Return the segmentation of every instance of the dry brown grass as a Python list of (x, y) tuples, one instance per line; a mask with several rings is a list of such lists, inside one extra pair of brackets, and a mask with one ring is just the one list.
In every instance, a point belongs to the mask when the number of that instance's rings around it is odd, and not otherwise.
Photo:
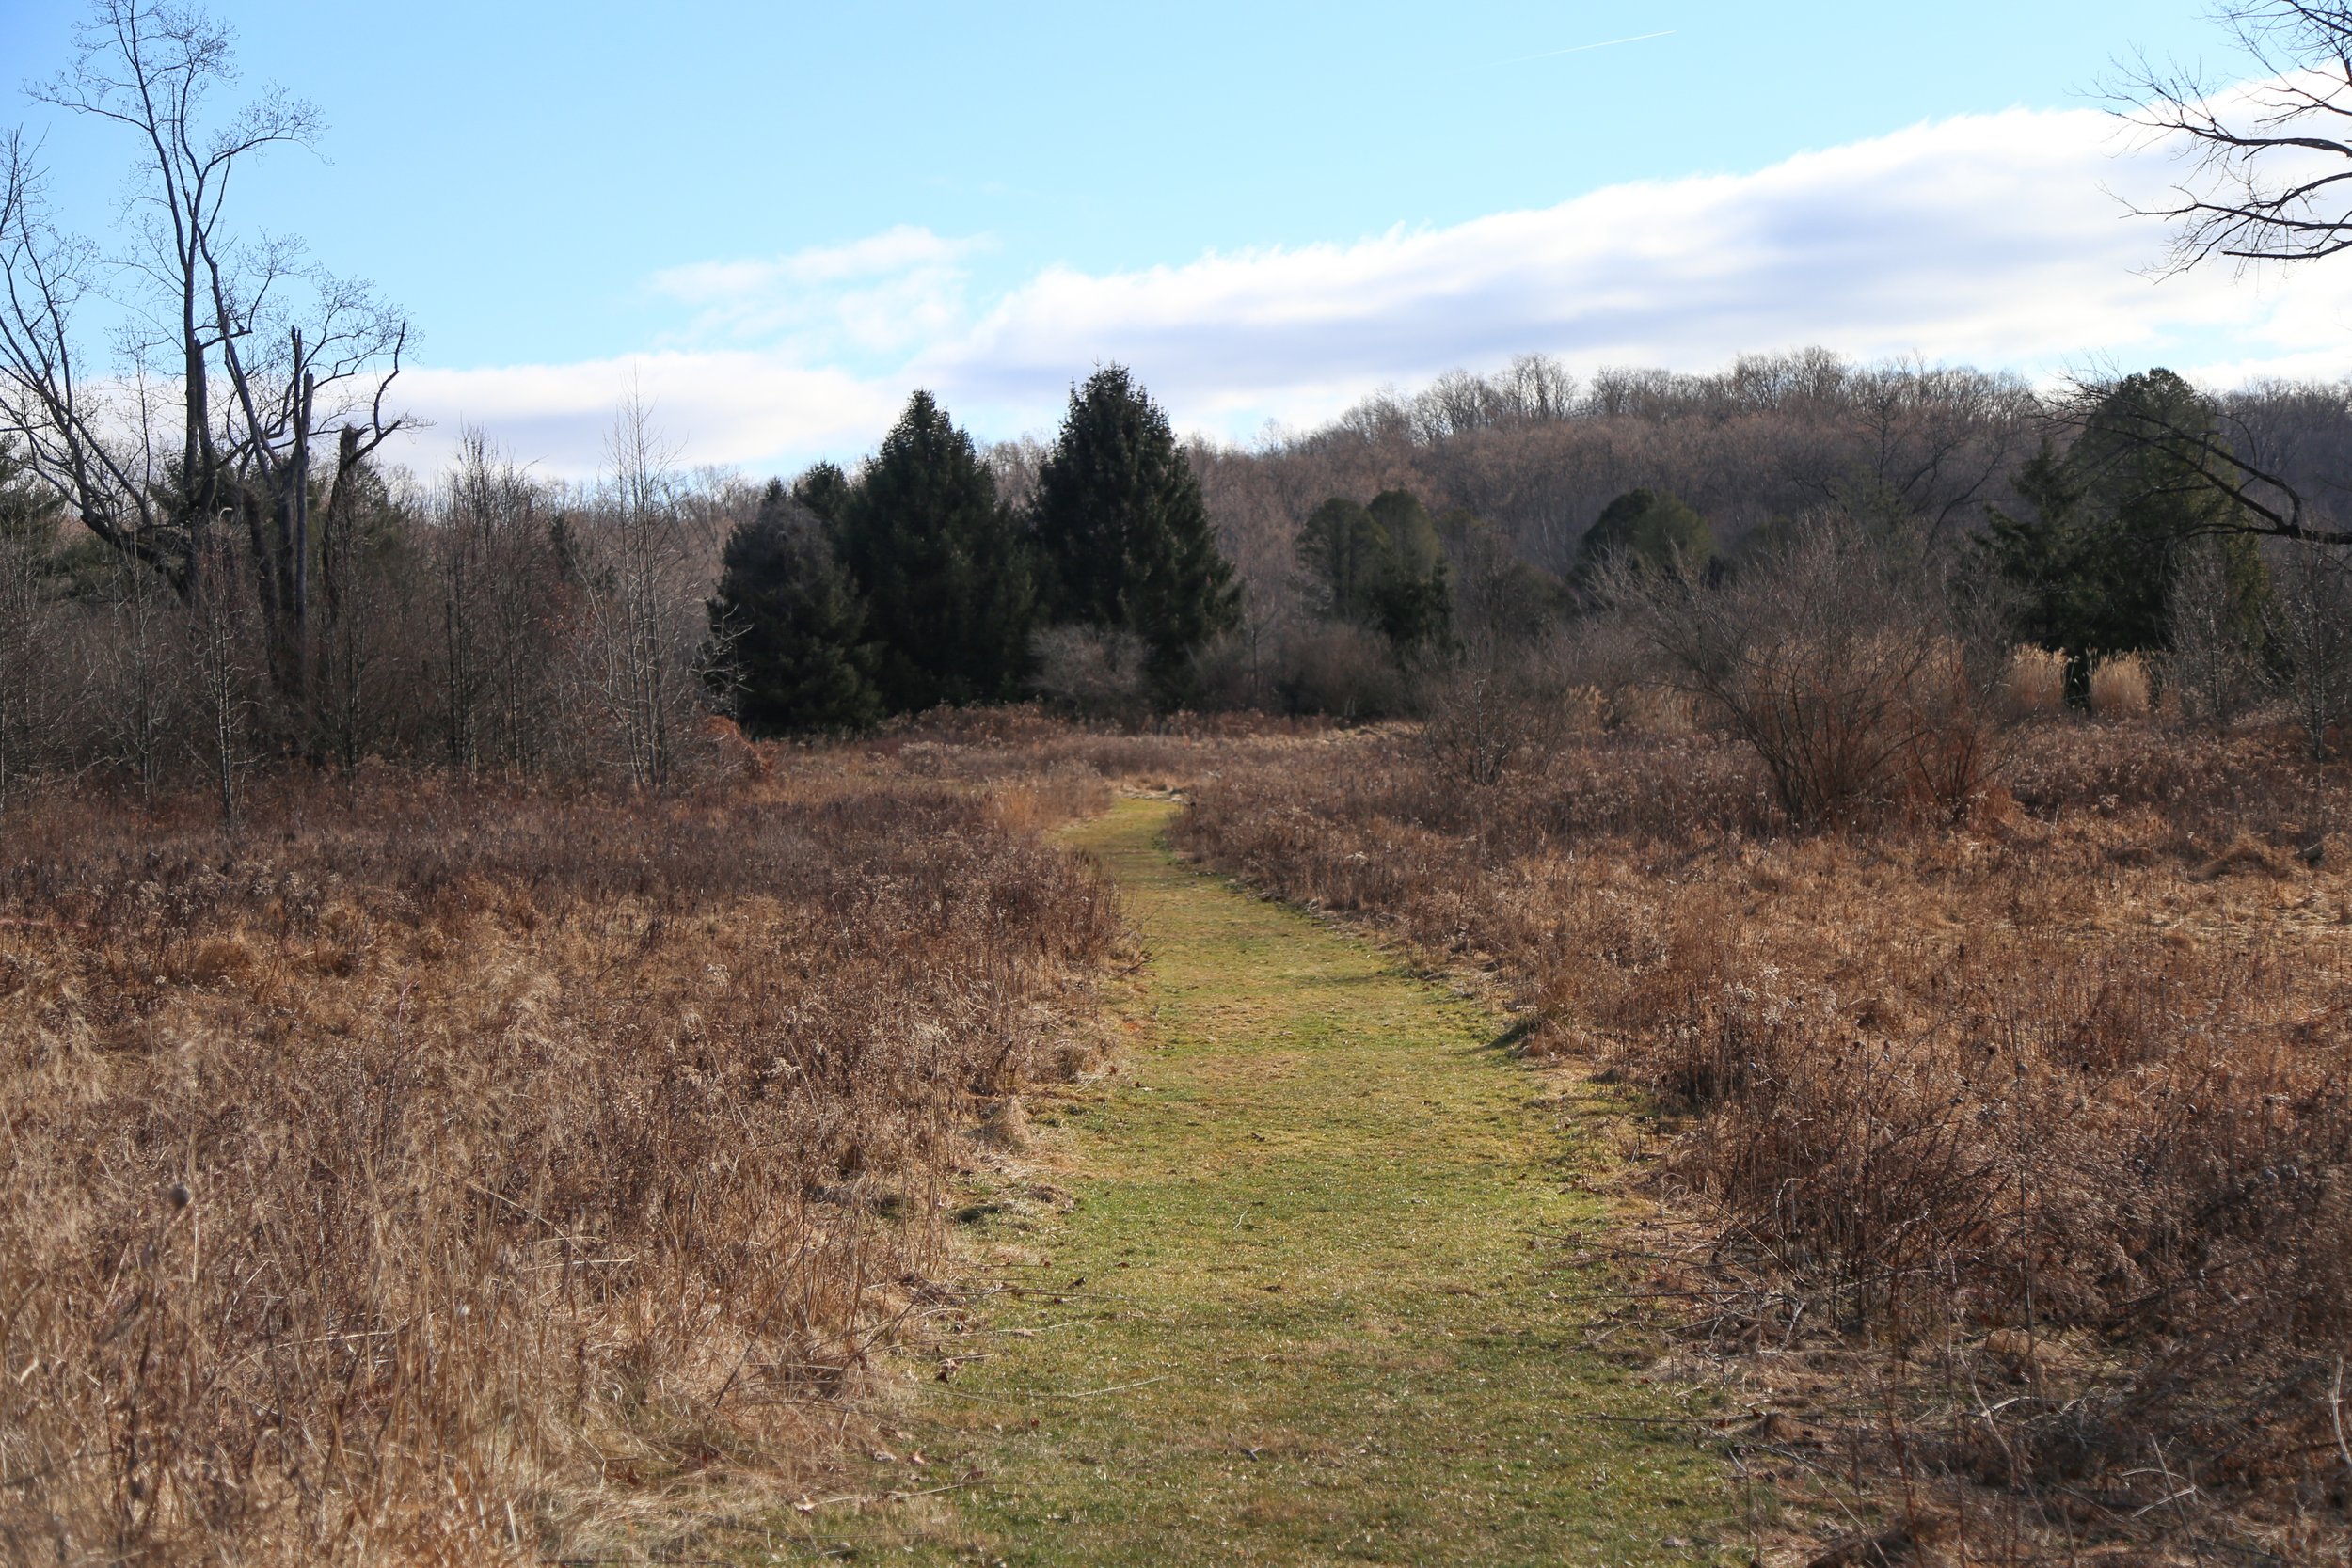
[(0, 885), (0, 1560), (74, 1563), (525, 1561), (603, 1549), (633, 1528), (642, 1551), (698, 1512), (706, 1525), (820, 1463), (872, 1345), (935, 1299), (941, 1196), (985, 1105), (1064, 1055), (1117, 927), (1105, 884), (1026, 832), (1102, 785), (1054, 773), (998, 809), (981, 794), (854, 759), (799, 752), (724, 797), (650, 802), (386, 777), (347, 790), (289, 784), (255, 804), (233, 844), (195, 811), (148, 816), (59, 799), (10, 816)]
[(1690, 1334), (1746, 1401), (1814, 1393), (1733, 1442), (1742, 1465), (1800, 1493), (1843, 1474), (1899, 1500), (1910, 1518), (1963, 1517), (1973, 1560), (2060, 1560), (2101, 1544), (2143, 1560), (2217, 1553), (2278, 1561), (2336, 1560), (2344, 1550), (2352, 1460), (2337, 1435), (2352, 1328), (2352, 887), (2344, 776), (2307, 766), (2286, 735), (2205, 739), (2062, 721), (2025, 733), (2008, 777), (1963, 832), (1886, 826), (1849, 835), (1787, 836), (1757, 771), (1728, 743), (1702, 737), (1587, 736), (1488, 790), (1433, 774), (1419, 748), (1373, 737), (1317, 767), (1236, 765), (1201, 787), (1181, 833), (1192, 852), (1292, 897), (1376, 919), (1423, 947), (1499, 970), (1532, 1013), (1531, 1051), (1586, 1053), (1647, 1088), (1665, 1123), (1659, 1184), (1703, 1234), (1684, 1261), (1660, 1266), (1658, 1289), (1692, 1309)]

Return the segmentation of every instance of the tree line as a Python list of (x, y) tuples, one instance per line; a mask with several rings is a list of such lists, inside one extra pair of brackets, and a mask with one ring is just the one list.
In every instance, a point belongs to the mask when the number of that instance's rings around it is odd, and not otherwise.
[(1238, 621), (1241, 594), (1167, 416), (1122, 367), (1109, 366), (1073, 389), (1066, 420), (1023, 506), (999, 496), (994, 471), (928, 391), (917, 391), (876, 454), (852, 476), (821, 463), (787, 485), (771, 480), (755, 514), (729, 535), (708, 616), (705, 666), (711, 686), (755, 733), (860, 729), (885, 714), (917, 712), (940, 705), (1019, 700), (1030, 694), (1041, 630), (1076, 628), (1121, 650), (1152, 702), (1167, 708), (1198, 697), (1196, 655)]
[[(2016, 637), (2070, 655), (2076, 696), (2093, 658), (2131, 653), (2164, 655), (2217, 673), (2201, 682), (2217, 705), (2236, 708), (2316, 659), (2344, 550), (2339, 498), (2352, 483), (2352, 383), (2268, 383), (2217, 393), (2162, 369), (2046, 389), (1962, 367), (1854, 364), (1819, 349), (1743, 359), (1718, 375), (1612, 370), (1581, 382), (1555, 361), (1527, 356), (1489, 377), (1454, 372), (1416, 395), (1380, 394), (1327, 425), (1244, 450), (1194, 446), (1213, 513), (1246, 583), (1249, 637), (1296, 661), (1329, 635), (1331, 539), (1345, 502), (1407, 492), (1436, 518), (1444, 554), (1451, 644), (1457, 652), (1528, 643), (1593, 610), (1596, 563), (1617, 551), (1720, 581), (1789, 544), (1810, 520), (1833, 518), (1883, 533), (1913, 533), (1954, 557), (1978, 592), (2000, 602)], [(1406, 695), (1370, 665), (1363, 689), (1391, 703)], [(1260, 693), (1280, 701), (1279, 670)]]
[(147, 789), (195, 768), (233, 816), (240, 773), (278, 758), (349, 768), (371, 757), (436, 757), (467, 770), (595, 769), (660, 788), (699, 743), (713, 705), (758, 734), (847, 731), (938, 705), (1039, 698), (1122, 717), (1193, 705), (1360, 715), (1416, 710), (1464, 663), (1522, 657), (1599, 609), (1613, 561), (1722, 588), (1826, 518), (1946, 554), (2014, 634), (2070, 656), (2078, 689), (2097, 657), (2160, 652), (2202, 708), (2229, 712), (2284, 683), (2320, 736), (2352, 705), (2338, 694), (2345, 527), (2333, 514), (2352, 440), (2346, 387), (2270, 385), (2211, 394), (2161, 369), (2053, 394), (1968, 367), (1851, 363), (1823, 350), (1747, 357), (1715, 375), (1613, 368), (1583, 381), (1541, 355), (1368, 400), (1327, 425), (1240, 449), (1184, 441), (1126, 367), (1107, 366), (1074, 387), (1056, 439), (979, 446), (920, 391), (869, 459), (754, 487), (728, 474), (682, 474), (641, 405), (624, 409), (597, 483), (541, 482), (470, 432), (447, 475), (421, 482), (382, 466), (409, 327), (372, 292), (230, 220), (229, 178), (271, 149), (316, 137), (316, 111), (279, 93), (229, 111), (230, 32), (201, 12), (138, 0), (96, 0), (71, 63), (35, 96), (135, 133), (134, 203), (144, 212), (113, 256), (54, 223), (34, 147), (12, 135), (0, 154), (0, 808), (32, 778), (109, 771)]

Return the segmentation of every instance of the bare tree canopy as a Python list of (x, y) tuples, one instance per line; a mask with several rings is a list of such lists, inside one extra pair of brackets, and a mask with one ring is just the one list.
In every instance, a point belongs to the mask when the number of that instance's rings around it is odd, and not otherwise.
[(2352, 5), (2341, 0), (2226, 0), (2216, 17), (2253, 66), (2244, 85), (2217, 84), (2192, 71), (2140, 62), (2122, 86), (2134, 103), (2122, 117), (2181, 147), (2192, 168), (2167, 203), (2137, 210), (2176, 225), (2170, 264), (2182, 270), (2217, 257), (2245, 263), (2317, 260), (2352, 248)]
[[(40, 103), (121, 128), (135, 144), (133, 202), (110, 246), (62, 231), (52, 217), (34, 147), (20, 130), (0, 141), (0, 433), (18, 441), (31, 475), (107, 546), (159, 571), (183, 598), (194, 599), (215, 579), (254, 598), (266, 631), (272, 677), (283, 687), (301, 687), (312, 641), (310, 568), (347, 504), (351, 480), (402, 421), (385, 408), (406, 337), (406, 324), (364, 283), (336, 277), (307, 257), (300, 242), (242, 228), (231, 219), (230, 188), (239, 170), (276, 146), (311, 147), (321, 128), (314, 106), (274, 88), (231, 110), (215, 103), (235, 82), (231, 29), (199, 8), (147, 0), (97, 0), (77, 34), (73, 63), (31, 89)], [(314, 530), (314, 449), (323, 438), (333, 448)], [(93, 336), (112, 341), (103, 358), (92, 348)]]

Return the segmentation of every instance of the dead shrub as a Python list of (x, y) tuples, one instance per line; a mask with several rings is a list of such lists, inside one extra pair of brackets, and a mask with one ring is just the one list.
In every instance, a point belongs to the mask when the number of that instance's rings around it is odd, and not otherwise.
[(1078, 626), (1052, 626), (1038, 631), (1031, 643), (1037, 671), (1032, 682), (1035, 691), (1054, 707), (1079, 718), (1133, 721), (1149, 712), (1152, 705), (1142, 643), (1133, 633)]
[(1793, 823), (1820, 827), (1871, 815), (1909, 795), (1922, 797), (1945, 816), (1963, 816), (1995, 760), (1989, 684), (1971, 651), (1970, 628), (1936, 558), (1920, 539), (1875, 534), (1842, 519), (1821, 518), (1721, 586), (1620, 563), (1603, 583), (1606, 595), (1642, 633), (1682, 688), (1755, 750), (1771, 778), (1782, 808)]
[(1496, 658), (1467, 660), (1425, 687), (1422, 702), (1426, 714), (1421, 732), (1422, 744), (1437, 772), (1477, 787), (1493, 786), (1510, 772), (1528, 766), (1574, 724), (1578, 694), (1562, 691), (1531, 667)]
[(2259, 699), (2263, 683), (2258, 647), (2260, 598), (2234, 580), (2227, 554), (2218, 541), (2199, 538), (2185, 547), (2167, 602), (2168, 650), (2158, 661), (2164, 707), (2193, 722), (2226, 728), (2238, 721)]
[(2273, 592), (2265, 612), (2265, 631), (2285, 664), (2280, 683), (2302, 729), (2311, 756), (2324, 759), (2339, 754), (2346, 721), (2352, 718), (2352, 569), (2337, 546), (2312, 543), (2280, 545), (2271, 577)]
[(1281, 648), (1274, 684), (1286, 707), (1294, 713), (1327, 715), (1348, 721), (1388, 717), (1406, 712), (1411, 704), (1407, 683), (1384, 641), (1375, 633), (1351, 624), (1326, 621), (1292, 633)]

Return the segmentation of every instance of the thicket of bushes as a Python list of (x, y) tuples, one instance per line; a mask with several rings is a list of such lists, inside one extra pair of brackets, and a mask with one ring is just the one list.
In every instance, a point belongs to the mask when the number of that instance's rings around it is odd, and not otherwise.
[(0, 805), (39, 779), (110, 779), (147, 798), (189, 785), (212, 793), (233, 817), (251, 770), (290, 759), (347, 771), (371, 756), (438, 763), (465, 772), (596, 774), (660, 788), (694, 760), (707, 710), (692, 672), (702, 633), (698, 604), (714, 539), (741, 499), (727, 481), (669, 470), (641, 420), (623, 422), (628, 444), (601, 483), (569, 487), (537, 481), (472, 436), (447, 475), (431, 488), (362, 477), (315, 562), (319, 593), (295, 662), (280, 657), (254, 568), (232, 537), (217, 539), (184, 594), (146, 563), (97, 545), (21, 477), (0, 496)]

